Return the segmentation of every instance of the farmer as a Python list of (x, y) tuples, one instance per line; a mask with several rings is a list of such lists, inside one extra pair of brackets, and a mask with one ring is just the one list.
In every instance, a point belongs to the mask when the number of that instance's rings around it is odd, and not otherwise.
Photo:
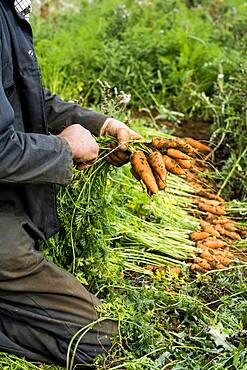
[[(93, 163), (97, 157), (99, 148), (92, 135), (111, 135), (117, 138), (121, 147), (109, 156), (109, 162), (118, 166), (128, 161), (127, 144), (130, 138), (141, 138), (138, 134), (131, 130), (123, 123), (99, 113), (84, 109), (78, 105), (64, 102), (57, 96), (52, 96), (48, 90), (43, 89), (38, 65), (33, 47), (31, 29), (29, 24), (25, 18), (31, 10), (30, 0), (0, 0), (0, 62), (1, 66), (0, 81), (0, 352), (7, 352), (36, 361), (65, 364), (68, 346), (74, 334), (97, 319), (96, 307), (101, 302), (83, 287), (78, 280), (52, 263), (45, 260), (43, 254), (38, 250), (37, 241), (46, 239), (58, 232), (58, 224), (55, 201), (55, 184), (67, 185), (71, 180), (73, 161), (81, 169)], [(91, 364), (95, 356), (110, 349), (110, 339), (115, 329), (115, 323), (109, 320), (93, 326), (82, 338), (76, 352), (75, 363)]]

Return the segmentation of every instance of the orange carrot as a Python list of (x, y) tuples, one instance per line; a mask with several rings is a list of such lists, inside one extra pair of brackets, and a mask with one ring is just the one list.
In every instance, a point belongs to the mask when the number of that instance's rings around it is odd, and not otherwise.
[(203, 211), (209, 212), (218, 215), (224, 215), (225, 213), (226, 212), (224, 207), (223, 206), (209, 205), (204, 202), (199, 202), (198, 204), (198, 208)]
[(204, 144), (203, 144), (199, 141), (189, 137), (185, 138), (184, 140), (194, 148), (202, 152), (211, 152), (212, 150), (211, 148)]
[(187, 154), (191, 155), (195, 154), (196, 150), (195, 152), (194, 148), (183, 139), (181, 138), (176, 138), (176, 145), (173, 144), (173, 146), (171, 145), (168, 146), (171, 148), (175, 148)]
[(207, 212), (207, 216), (206, 220), (209, 222), (213, 222), (217, 216), (214, 214), (210, 212)]
[(190, 237), (192, 241), (197, 241), (205, 239), (209, 237), (210, 235), (209, 233), (205, 232), (194, 232), (190, 234)]
[(241, 238), (239, 234), (238, 233), (226, 230), (225, 229), (224, 235), (225, 235), (234, 240), (241, 240)]
[(223, 247), (227, 246), (227, 242), (226, 244), (224, 241), (217, 239), (207, 239), (203, 241), (204, 248), (205, 247), (215, 249), (219, 248), (223, 248)]
[(206, 270), (210, 270), (211, 268), (210, 264), (204, 259), (199, 257), (196, 257), (195, 259), (195, 263), (196, 263), (202, 268)]
[(216, 230), (215, 230), (213, 226), (212, 226), (208, 223), (202, 220), (201, 219), (200, 223), (204, 232), (211, 234), (211, 235), (216, 237), (218, 238), (220, 237), (220, 233)]
[(165, 146), (168, 145), (169, 141), (169, 139), (158, 137), (153, 137), (152, 140), (152, 146), (157, 149), (161, 149)]
[(224, 265), (223, 265), (219, 263), (218, 264), (217, 263), (215, 267), (217, 268), (215, 269), (224, 269)]
[(217, 262), (223, 265), (229, 265), (232, 261), (227, 257), (221, 256), (217, 256)]
[(168, 148), (167, 151), (167, 155), (175, 159), (179, 159), (188, 160), (191, 158), (186, 154), (184, 153), (179, 150), (172, 148)]
[(192, 272), (197, 270), (203, 272), (205, 271), (203, 268), (196, 263), (192, 263), (190, 267), (190, 268)]
[(222, 226), (229, 231), (236, 232), (237, 230), (237, 228), (229, 221), (230, 222), (227, 222)]
[(200, 201), (200, 202), (210, 206), (214, 206), (218, 207), (216, 206), (221, 206), (221, 203), (219, 201), (208, 199), (202, 199), (198, 201)]
[(153, 173), (154, 171), (165, 184), (166, 181), (167, 173), (166, 168), (163, 157), (161, 153), (157, 151), (155, 151), (150, 154), (148, 158), (148, 161), (153, 171)]
[(185, 140), (180, 138), (172, 139), (163, 138), (159, 137), (153, 137), (152, 140), (152, 146), (157, 149), (162, 150), (169, 148), (172, 148), (177, 149), (187, 154), (192, 155), (196, 152), (195, 151), (192, 146), (185, 142)]
[(205, 250), (201, 253), (201, 257), (206, 260), (206, 261), (211, 262), (215, 261), (215, 259), (213, 255), (207, 250)]
[(224, 227), (219, 224), (218, 224), (214, 226), (215, 230), (219, 232), (221, 235), (225, 235), (225, 231)]
[(201, 190), (197, 192), (197, 195), (203, 197), (213, 200), (219, 201), (220, 203), (224, 203), (224, 199), (220, 197), (219, 196), (204, 190)]
[(176, 161), (172, 159), (168, 156), (167, 155), (163, 155), (163, 160), (164, 158), (165, 165), (168, 171), (172, 172), (172, 173), (177, 175), (180, 176), (185, 174), (185, 171), (178, 165)]
[(135, 151), (131, 156), (130, 160), (133, 167), (136, 173), (142, 180), (151, 194), (154, 194), (158, 192), (158, 187), (155, 180), (154, 176), (146, 158), (144, 153), (141, 151)]
[[(217, 224), (222, 224), (222, 225), (229, 222), (229, 219), (225, 218), (219, 218), (212, 221), (214, 222), (212, 223)], [(231, 222), (233, 223), (232, 220)]]
[(176, 161), (180, 166), (181, 168), (186, 169), (190, 169), (192, 166), (192, 164), (190, 160), (180, 159), (176, 159)]
[(241, 238), (241, 236), (237, 233), (234, 231), (230, 231), (225, 228), (225, 224), (222, 225), (222, 226), (218, 224), (219, 225), (215, 225), (215, 230), (216, 230), (222, 235), (228, 236), (230, 238), (234, 240), (240, 240)]

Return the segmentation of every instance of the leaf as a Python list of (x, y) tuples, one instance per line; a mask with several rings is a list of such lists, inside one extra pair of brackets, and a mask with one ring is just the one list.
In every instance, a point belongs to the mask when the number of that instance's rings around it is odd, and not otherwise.
[(214, 327), (212, 326), (208, 328), (208, 332), (212, 339), (214, 340), (216, 347), (222, 347), (226, 350), (230, 350), (234, 348), (233, 346), (227, 343), (227, 339), (229, 338), (229, 335), (224, 333), (222, 324), (221, 323)]

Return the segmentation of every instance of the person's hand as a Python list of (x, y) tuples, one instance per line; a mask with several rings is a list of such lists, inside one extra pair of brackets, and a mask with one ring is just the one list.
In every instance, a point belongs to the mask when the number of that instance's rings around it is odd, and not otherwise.
[(73, 161), (77, 164), (77, 169), (83, 169), (88, 167), (93, 164), (98, 156), (99, 151), (99, 147), (96, 141), (88, 130), (84, 128), (78, 124), (73, 124), (64, 129), (58, 136), (64, 138), (68, 143), (71, 149)]
[[(143, 140), (143, 137), (138, 133), (132, 130), (124, 123), (113, 118), (108, 118), (104, 124), (101, 131), (100, 136), (104, 136), (108, 135), (117, 138), (118, 144), (112, 144), (110, 148), (111, 153), (107, 157), (108, 162), (116, 166), (121, 166), (129, 161), (130, 156), (130, 152), (128, 151), (129, 141), (132, 140)], [(116, 150), (112, 151), (115, 147), (119, 147)]]

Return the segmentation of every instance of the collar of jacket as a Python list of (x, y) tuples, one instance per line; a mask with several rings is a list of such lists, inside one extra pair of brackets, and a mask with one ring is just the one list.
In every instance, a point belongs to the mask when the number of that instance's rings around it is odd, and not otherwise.
[(17, 11), (15, 7), (15, 0), (3, 0), (9, 7), (19, 19), (26, 22), (25, 18), (18, 12)]

